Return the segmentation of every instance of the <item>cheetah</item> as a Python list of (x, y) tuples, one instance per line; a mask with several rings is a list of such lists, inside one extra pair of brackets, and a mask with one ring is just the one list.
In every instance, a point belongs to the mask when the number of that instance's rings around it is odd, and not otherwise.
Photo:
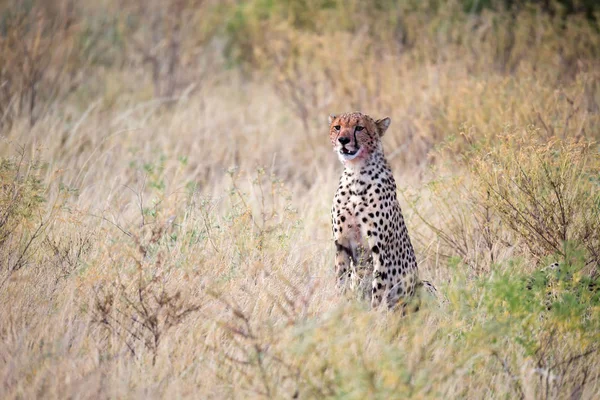
[(364, 260), (373, 265), (373, 275), (371, 293), (371, 308), (377, 308), (385, 298), (388, 308), (393, 308), (400, 302), (403, 309), (409, 300), (413, 297), (418, 286), (422, 286), (429, 292), (433, 293), (436, 289), (428, 282), (419, 280), (416, 258), (396, 195), (396, 184), (390, 167), (384, 155), (381, 139), (391, 123), (390, 117), (376, 120), (358, 111), (339, 115), (330, 115), (329, 119), (331, 143), (344, 168), (333, 202), (332, 211), (332, 227), (336, 251), (335, 264), (338, 285), (343, 288), (348, 284), (347, 279), (354, 278), (358, 265), (363, 265)]

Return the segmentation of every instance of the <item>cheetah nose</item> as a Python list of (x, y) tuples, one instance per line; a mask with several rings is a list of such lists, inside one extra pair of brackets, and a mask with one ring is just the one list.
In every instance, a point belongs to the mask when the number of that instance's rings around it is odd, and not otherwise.
[(346, 137), (340, 137), (338, 140), (340, 144), (345, 145), (349, 143), (350, 142), (350, 138)]

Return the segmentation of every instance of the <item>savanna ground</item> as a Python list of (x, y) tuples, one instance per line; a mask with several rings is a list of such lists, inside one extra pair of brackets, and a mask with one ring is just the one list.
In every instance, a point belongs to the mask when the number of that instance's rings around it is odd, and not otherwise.
[[(0, 0), (0, 398), (519, 398), (594, 398), (600, 391), (600, 153), (600, 10), (593, 1), (465, 1), (251, 0), (246, 2), (199, 0), (139, 1)], [(327, 114), (353, 110), (393, 119), (383, 143), (398, 182), (400, 199), (423, 277), (437, 285), (442, 302), (430, 300), (418, 313), (403, 317), (391, 311), (373, 311), (358, 294), (341, 295), (335, 291), (329, 209), (341, 167), (327, 140)]]

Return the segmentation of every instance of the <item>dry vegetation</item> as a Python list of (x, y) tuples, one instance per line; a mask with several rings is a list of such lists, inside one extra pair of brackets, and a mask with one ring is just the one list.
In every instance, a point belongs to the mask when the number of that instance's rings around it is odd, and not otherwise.
[[(600, 76), (600, 33), (592, 2), (532, 2), (506, 10), (500, 2), (377, 1), (369, 5), (359, 0), (129, 1), (0, 0), (0, 375), (0, 398), (430, 398), (594, 398), (600, 391)], [(334, 290), (333, 251), (330, 239), (329, 207), (341, 167), (328, 146), (326, 115), (356, 109), (394, 121), (383, 142), (400, 187), (400, 199), (418, 255), (422, 275), (433, 282), (447, 302), (426, 305), (419, 313), (405, 317), (387, 311), (372, 311), (357, 295), (344, 298)]]

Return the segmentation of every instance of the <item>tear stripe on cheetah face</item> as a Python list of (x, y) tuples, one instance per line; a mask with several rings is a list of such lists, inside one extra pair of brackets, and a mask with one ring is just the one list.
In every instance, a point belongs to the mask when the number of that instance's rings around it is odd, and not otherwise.
[[(364, 247), (373, 265), (373, 276), (371, 292), (371, 306), (376, 307), (385, 299), (387, 306), (391, 308), (400, 302), (403, 307), (414, 295), (415, 289), (419, 283), (416, 259), (414, 252), (396, 195), (396, 185), (390, 168), (385, 158), (381, 142), (381, 138), (389, 126), (391, 119), (385, 118), (375, 121), (370, 117), (358, 112), (329, 117), (331, 144), (345, 167), (333, 202), (332, 213), (332, 227), (336, 250), (335, 263), (339, 286), (345, 287), (347, 277), (353, 278), (356, 269), (356, 248)], [(344, 148), (356, 152), (353, 157), (341, 157)]]

